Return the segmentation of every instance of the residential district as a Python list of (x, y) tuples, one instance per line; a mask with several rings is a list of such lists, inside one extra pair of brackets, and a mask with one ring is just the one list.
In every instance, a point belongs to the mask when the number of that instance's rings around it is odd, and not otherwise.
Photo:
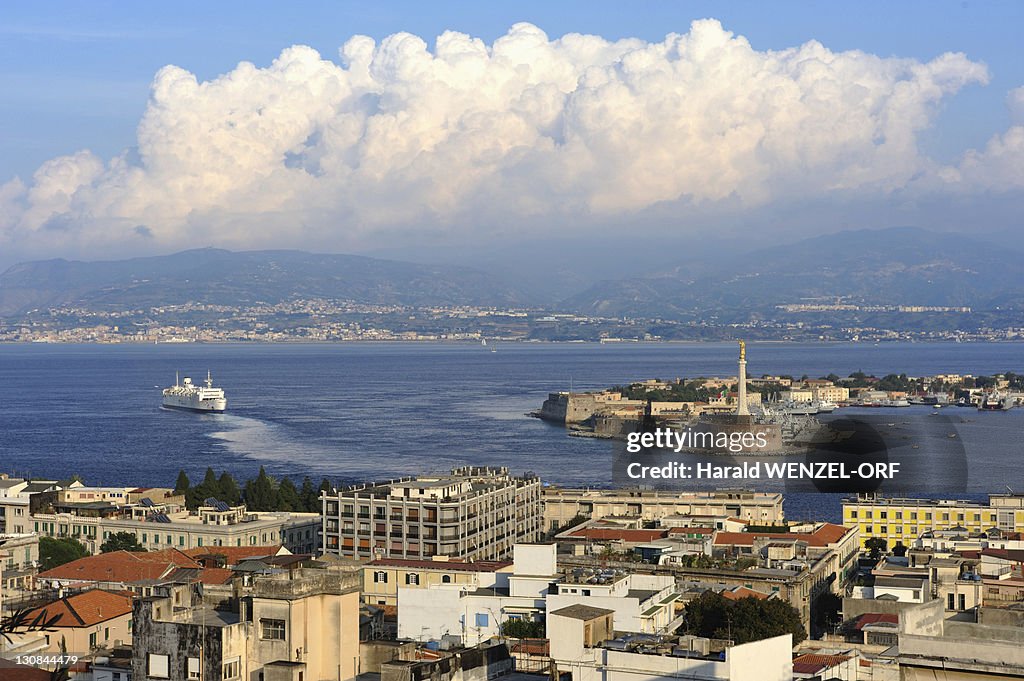
[(0, 678), (117, 681), (160, 679), (296, 681), (488, 681), (708, 679), (725, 681), (953, 679), (1001, 679), (1024, 676), (1024, 495), (1003, 492), (981, 502), (864, 496), (843, 500), (841, 524), (785, 517), (781, 494), (736, 490), (698, 492), (568, 489), (499, 468), (471, 468), (337, 488), (325, 483), (300, 511), (251, 511), (258, 489), (245, 486), (250, 501), (201, 496), (212, 487), (192, 487), (183, 474), (175, 488), (91, 486), (75, 480), (42, 480), (0, 475), (0, 609)]

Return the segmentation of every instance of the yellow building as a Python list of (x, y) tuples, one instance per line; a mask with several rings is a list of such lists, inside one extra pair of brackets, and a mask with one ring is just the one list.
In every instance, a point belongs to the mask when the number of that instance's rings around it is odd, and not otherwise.
[(447, 560), (445, 556), (432, 559), (379, 559), (362, 565), (362, 596), (364, 604), (380, 606), (397, 606), (398, 588), (425, 588), (445, 584), (461, 585), (477, 588), (494, 586), (500, 578), (499, 573), (513, 573), (512, 561), (482, 561), (468, 562)]
[(132, 598), (130, 594), (119, 593), (98, 589), (94, 589), (66, 597), (29, 612), (28, 622), (45, 612), (46, 619), (56, 618), (55, 622), (43, 631), (46, 648), (38, 654), (60, 655), (64, 651), (68, 654), (82, 655), (90, 653), (99, 648), (132, 643)]
[(990, 495), (988, 504), (973, 501), (894, 498), (856, 498), (843, 500), (843, 525), (859, 527), (861, 546), (865, 546), (868, 539), (875, 537), (885, 539), (890, 549), (898, 543), (908, 547), (924, 532), (962, 527), (968, 533), (979, 533), (995, 528), (1005, 531), (1024, 531), (1024, 494)]

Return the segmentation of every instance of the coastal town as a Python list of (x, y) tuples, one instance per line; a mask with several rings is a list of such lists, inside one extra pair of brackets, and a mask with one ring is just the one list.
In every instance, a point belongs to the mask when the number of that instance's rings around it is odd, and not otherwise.
[(23, 314), (0, 316), (0, 342), (79, 343), (163, 343), (412, 341), (477, 341), (489, 339), (505, 342), (542, 341), (581, 342), (635, 342), (731, 340), (741, 336), (752, 340), (857, 342), (864, 343), (904, 341), (956, 342), (1009, 341), (1024, 338), (1024, 319), (1003, 310), (996, 315), (959, 308), (928, 306), (876, 306), (838, 305), (853, 317), (840, 324), (831, 315), (839, 314), (828, 304), (779, 304), (772, 313), (741, 317), (700, 314), (691, 319), (617, 317), (535, 308), (504, 308), (465, 305), (441, 306), (378, 305), (351, 301), (302, 298), (271, 304), (258, 304), (241, 307), (192, 301), (135, 309), (113, 307), (72, 305), (31, 310)]
[(423, 475), (337, 487), (326, 482), (311, 494), (308, 483), (292, 503), (295, 485), (262, 475), (242, 492), (213, 473), (194, 487), (183, 473), (174, 488), (111, 486), (0, 475), (0, 577), (3, 617), (0, 663), (41, 679), (60, 666), (74, 679), (393, 679), (560, 678), (663, 678), (666, 674), (705, 679), (904, 679), (908, 671), (955, 670), (968, 678), (1024, 673), (1020, 647), (1024, 593), (1024, 494), (994, 493), (984, 502), (862, 496), (843, 500), (841, 524), (784, 515), (782, 494), (737, 490), (690, 492), (566, 488), (501, 468), (465, 467), (440, 475)]

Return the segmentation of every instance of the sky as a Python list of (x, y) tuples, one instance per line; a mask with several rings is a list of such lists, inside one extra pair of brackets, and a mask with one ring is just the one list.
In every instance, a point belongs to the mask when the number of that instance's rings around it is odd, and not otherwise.
[(637, 236), (684, 246), (707, 234), (771, 242), (843, 229), (912, 225), (980, 234), (1016, 246), (1024, 184), (1024, 60), (1019, 38), (1024, 2), (749, 2), (283, 3), (222, 1), (161, 3), (93, 2), (7, 3), (0, 16), (0, 268), (18, 260), (57, 257), (90, 259), (171, 252), (191, 247), (288, 248), (452, 260), (543, 243), (581, 244), (613, 253)]

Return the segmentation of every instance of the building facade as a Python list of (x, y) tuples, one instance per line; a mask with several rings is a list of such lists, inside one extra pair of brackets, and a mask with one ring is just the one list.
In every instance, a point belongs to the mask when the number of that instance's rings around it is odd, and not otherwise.
[(466, 467), (454, 470), (448, 475), (426, 476), (353, 486), (322, 496), (322, 520), (323, 552), (347, 557), (368, 558), (405, 558), (428, 559), (441, 555), (471, 561), (505, 559), (511, 555), (514, 543), (539, 541), (541, 535), (540, 480), (534, 476), (513, 477), (505, 468)]
[(784, 522), (781, 494), (754, 492), (745, 490), (701, 492), (681, 492), (638, 490), (591, 490), (550, 487), (543, 490), (544, 514), (544, 529), (549, 531), (559, 528), (579, 517), (595, 519), (615, 516), (636, 517), (646, 520), (657, 520), (672, 515), (727, 517), (739, 518), (758, 525), (778, 525)]
[(868, 539), (879, 538), (885, 540), (890, 549), (898, 543), (910, 548), (922, 533), (961, 528), (964, 532), (977, 534), (996, 528), (1003, 532), (1024, 532), (1024, 495), (1016, 494), (990, 495), (988, 504), (971, 501), (898, 498), (850, 498), (843, 501), (843, 525), (859, 527), (861, 546), (865, 547)]

